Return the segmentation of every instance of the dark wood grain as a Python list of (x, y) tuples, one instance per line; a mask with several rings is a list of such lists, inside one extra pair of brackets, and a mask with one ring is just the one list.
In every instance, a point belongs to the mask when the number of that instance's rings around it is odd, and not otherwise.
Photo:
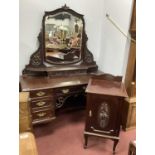
[[(125, 78), (125, 84), (129, 98), (125, 101), (122, 113), (123, 117), (122, 116), (123, 122), (123, 129), (126, 130), (133, 128), (135, 128), (136, 124), (136, 42), (131, 41), (130, 48), (129, 52), (128, 61)], [(130, 31), (131, 37), (136, 40), (136, 0), (134, 0), (133, 2), (132, 19), (131, 17)], [(135, 101), (133, 102), (132, 103), (133, 97)]]
[(20, 77), (21, 89), (23, 91), (36, 91), (46, 89), (58, 88), (62, 87), (75, 86), (79, 85), (88, 84), (89, 78), (92, 76), (88, 74), (88, 75), (75, 76), (61, 77), (54, 78), (46, 77), (37, 77), (25, 76), (27, 77), (22, 76)]
[[(120, 76), (119, 78), (111, 75), (103, 75), (101, 76), (96, 77), (94, 76), (91, 80), (90, 78), (89, 83), (86, 90), (87, 94), (87, 98), (86, 117), (86, 121), (84, 135), (85, 140), (84, 147), (85, 149), (87, 146), (88, 140), (88, 136), (95, 136), (110, 139), (114, 141), (113, 150), (114, 153), (119, 140), (119, 135), (121, 123), (121, 114), (123, 99), (125, 97), (127, 97), (127, 95), (124, 84), (121, 81), (122, 78)], [(102, 120), (103, 119), (107, 118), (107, 123), (106, 125), (104, 121), (102, 122), (101, 123), (100, 116)]]

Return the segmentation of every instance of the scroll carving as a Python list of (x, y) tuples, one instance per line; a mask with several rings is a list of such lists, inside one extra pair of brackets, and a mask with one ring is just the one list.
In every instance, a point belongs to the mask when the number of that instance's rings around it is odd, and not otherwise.
[(41, 42), (42, 36), (42, 31), (41, 31), (38, 36), (39, 46), (36, 52), (33, 54), (32, 55), (30, 59), (30, 65), (35, 66), (33, 67), (37, 66), (40, 66), (42, 64), (42, 60), (41, 53), (42, 48), (41, 44), (42, 46)]

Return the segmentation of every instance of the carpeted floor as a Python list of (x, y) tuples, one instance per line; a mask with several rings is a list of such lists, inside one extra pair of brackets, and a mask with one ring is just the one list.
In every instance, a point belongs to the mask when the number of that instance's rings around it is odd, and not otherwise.
[[(83, 140), (84, 122), (85, 118), (83, 109), (81, 110), (59, 115), (56, 120), (55, 120), (51, 123), (38, 126), (35, 127), (34, 130), (39, 155), (112, 155), (112, 151), (113, 141), (100, 138), (96, 137), (90, 137), (88, 143), (88, 147), (87, 149), (83, 149), (83, 145), (84, 139)], [(136, 136), (136, 130), (131, 130), (126, 132), (122, 131), (121, 130), (120, 136), (120, 140), (117, 146), (116, 150), (116, 154), (119, 155), (127, 155), (128, 153), (128, 147), (129, 143), (131, 140), (135, 140)]]

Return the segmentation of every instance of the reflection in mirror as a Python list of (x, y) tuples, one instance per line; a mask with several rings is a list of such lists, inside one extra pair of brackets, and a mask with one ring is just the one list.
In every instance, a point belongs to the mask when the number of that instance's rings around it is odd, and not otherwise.
[(81, 58), (82, 35), (83, 29), (83, 22), (80, 18), (76, 17), (71, 14), (67, 12), (62, 12), (54, 15), (50, 15), (46, 16), (45, 21), (45, 57), (48, 62), (56, 63), (61, 64), (76, 62), (80, 60)]

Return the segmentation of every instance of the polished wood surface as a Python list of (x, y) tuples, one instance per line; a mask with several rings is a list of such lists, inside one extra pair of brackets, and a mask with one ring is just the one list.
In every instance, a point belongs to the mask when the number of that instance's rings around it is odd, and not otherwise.
[[(128, 62), (126, 71), (125, 80), (125, 84), (129, 98), (124, 101), (122, 114), (123, 128), (125, 130), (131, 129), (136, 127), (136, 92), (136, 42), (131, 41), (130, 45), (130, 49), (128, 58)], [(136, 0), (134, 0), (133, 3), (133, 8), (131, 21), (130, 28), (130, 34), (132, 38), (136, 40)], [(135, 101), (132, 100), (134, 99)]]
[(133, 7), (133, 9), (131, 22), (130, 27), (130, 31), (135, 32), (136, 30), (136, 0), (134, 0), (133, 4), (134, 2)]
[(89, 82), (88, 86), (86, 90), (87, 93), (92, 93), (104, 95), (119, 96), (126, 97), (128, 96), (126, 92), (124, 84), (116, 81), (109, 81), (101, 79), (91, 79)]
[[(132, 86), (132, 82), (134, 82), (136, 84), (135, 79), (136, 81), (135, 73), (136, 75), (135, 71), (136, 73), (136, 44), (133, 42), (131, 42), (129, 55), (128, 59), (128, 63), (125, 77), (125, 85), (127, 89), (128, 94), (132, 94), (129, 92), (131, 92), (133, 87)], [(135, 86), (134, 90), (135, 88), (136, 90), (136, 85)]]
[(104, 73), (100, 71), (99, 71), (89, 74), (64, 77), (37, 77), (24, 75), (20, 77), (20, 81), (21, 91), (25, 92), (29, 92), (30, 94), (31, 101), (30, 102), (30, 106), (32, 118), (32, 123), (35, 124), (50, 122), (56, 118), (55, 113), (56, 109), (61, 109), (59, 108), (64, 107), (65, 103), (69, 100), (69, 102), (76, 102), (74, 101), (81, 103), (78, 105), (84, 105), (85, 99), (85, 90), (87, 85), (90, 78), (91, 77), (95, 75), (101, 75)]
[(37, 147), (36, 146), (36, 142), (34, 136), (31, 132), (23, 132), (25, 133), (20, 133), (19, 138), (19, 155), (38, 155)]
[(46, 89), (56, 88), (68, 86), (80, 85), (84, 84), (88, 84), (89, 78), (93, 75), (89, 74), (86, 74), (88, 75), (81, 75), (73, 76), (52, 78), (53, 77), (38, 77), (26, 76), (22, 76), (20, 77), (21, 89), (23, 91), (37, 90)]
[[(128, 58), (128, 62), (126, 71), (125, 80), (125, 85), (127, 89), (128, 95), (131, 96), (129, 95), (133, 93), (129, 93), (134, 90), (131, 89), (136, 89), (136, 42), (131, 41), (129, 54)], [(134, 0), (133, 3), (134, 3), (133, 6), (132, 16), (130, 26), (130, 31), (131, 37), (135, 39), (136, 41), (136, 0)], [(134, 82), (135, 83), (134, 88), (132, 84), (132, 83)], [(132, 95), (131, 97), (133, 97)]]
[(20, 92), (19, 95), (19, 132), (32, 131), (32, 123), (30, 111), (29, 102), (29, 92)]
[(121, 114), (123, 99), (128, 96), (127, 95), (124, 85), (121, 81), (123, 77), (117, 77), (110, 75), (106, 74), (108, 75), (95, 76), (90, 79), (86, 90), (87, 94), (86, 118), (86, 121), (84, 135), (85, 141), (84, 148), (88, 147), (87, 146), (89, 136), (94, 136), (106, 138), (111, 139), (114, 141), (113, 150), (114, 153), (119, 140), (119, 134), (121, 123)]

